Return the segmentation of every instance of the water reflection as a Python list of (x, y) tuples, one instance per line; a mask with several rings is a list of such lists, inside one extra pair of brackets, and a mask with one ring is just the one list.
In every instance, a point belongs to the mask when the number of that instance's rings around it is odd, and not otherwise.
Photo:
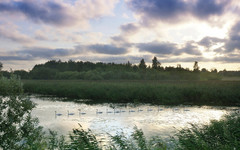
[(131, 104), (112, 104), (92, 105), (82, 104), (70, 102), (54, 101), (33, 97), (32, 96), (31, 100), (38, 104), (32, 113), (34, 116), (38, 117), (40, 121), (40, 125), (44, 126), (46, 130), (51, 129), (57, 131), (61, 134), (66, 135), (71, 132), (73, 128), (77, 128), (79, 123), (86, 129), (90, 128), (95, 134), (99, 135), (104, 136), (108, 133), (114, 135), (118, 132), (123, 132), (127, 134), (132, 133), (134, 125), (141, 128), (147, 137), (150, 136), (157, 135), (166, 138), (173, 135), (178, 130), (189, 126), (189, 123), (204, 124), (209, 123), (210, 120), (214, 119), (219, 120), (222, 116), (230, 111), (228, 108), (212, 107), (183, 106), (172, 107), (162, 106), (138, 105), (137, 107)]

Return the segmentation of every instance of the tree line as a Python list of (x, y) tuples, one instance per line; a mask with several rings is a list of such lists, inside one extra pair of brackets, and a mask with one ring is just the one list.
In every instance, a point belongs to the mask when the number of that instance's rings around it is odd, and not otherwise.
[[(192, 71), (188, 68), (184, 68), (179, 64), (175, 67), (169, 66), (163, 67), (156, 57), (153, 57), (151, 66), (147, 66), (143, 58), (138, 64), (132, 64), (128, 61), (127, 63), (118, 64), (114, 63), (107, 63), (99, 62), (95, 63), (87, 61), (86, 62), (80, 61), (73, 61), (71, 60), (67, 61), (55, 60), (51, 60), (43, 64), (38, 64), (33, 67), (33, 69), (28, 72), (24, 70), (6, 71), (1, 71), (1, 74), (6, 77), (10, 77), (10, 74), (15, 74), (19, 76), (23, 79), (70, 79), (93, 80), (154, 80), (219, 80), (224, 75), (229, 75), (233, 76), (235, 75), (239, 76), (240, 72), (229, 72), (225, 70), (220, 72), (218, 72), (215, 68), (210, 71), (204, 68), (200, 70), (200, 68), (197, 61), (194, 62)], [(0, 63), (0, 69), (3, 67), (2, 63)]]

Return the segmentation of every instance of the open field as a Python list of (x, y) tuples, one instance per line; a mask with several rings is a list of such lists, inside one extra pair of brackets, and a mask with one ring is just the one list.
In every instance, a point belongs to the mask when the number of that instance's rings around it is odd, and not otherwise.
[(136, 103), (140, 102), (144, 103), (161, 104), (174, 105), (183, 104), (206, 105), (217, 105), (236, 106), (240, 105), (240, 81), (92, 81), (70, 80), (23, 80), (25, 92), (30, 93), (36, 94), (51, 95), (59, 97), (66, 97), (72, 99), (90, 99), (97, 103), (102, 102), (114, 102), (118, 103), (125, 102), (132, 102)]

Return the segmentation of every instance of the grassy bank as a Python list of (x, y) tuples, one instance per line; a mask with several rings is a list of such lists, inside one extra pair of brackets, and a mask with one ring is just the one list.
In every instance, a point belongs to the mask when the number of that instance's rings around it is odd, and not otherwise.
[(96, 102), (140, 102), (158, 104), (186, 104), (209, 105), (231, 105), (233, 106), (240, 105), (240, 82), (236, 81), (232, 82), (233, 81), (91, 81), (67, 80), (69, 81), (61, 80), (23, 80), (25, 92), (37, 94), (50, 95), (61, 97), (65, 97), (75, 99), (90, 99)]

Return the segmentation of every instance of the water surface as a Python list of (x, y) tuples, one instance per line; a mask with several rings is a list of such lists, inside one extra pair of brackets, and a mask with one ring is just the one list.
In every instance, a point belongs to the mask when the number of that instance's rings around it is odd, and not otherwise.
[[(218, 120), (225, 114), (230, 112), (233, 108), (219, 107), (214, 107), (204, 106), (200, 107), (196, 106), (177, 106), (173, 107), (167, 106), (153, 106), (146, 104), (132, 105), (134, 104), (102, 104), (90, 105), (82, 103), (66, 102), (54, 100), (54, 101), (50, 98), (43, 98), (31, 97), (31, 100), (37, 104), (32, 113), (35, 117), (39, 118), (40, 124), (46, 130), (51, 129), (56, 131), (60, 134), (65, 135), (69, 134), (73, 128), (78, 128), (80, 123), (84, 129), (90, 129), (99, 137), (104, 137), (108, 134), (114, 135), (119, 132), (123, 132), (128, 135), (133, 131), (133, 127), (136, 126), (141, 129), (147, 137), (152, 136), (160, 136), (163, 138), (168, 138), (176, 133), (176, 131), (190, 126), (189, 124), (192, 123), (201, 125), (202, 124), (208, 124), (212, 119)], [(63, 114), (60, 116), (55, 115), (55, 110), (57, 114)], [(103, 113), (97, 113), (97, 110)], [(85, 113), (87, 114), (80, 114)]]

